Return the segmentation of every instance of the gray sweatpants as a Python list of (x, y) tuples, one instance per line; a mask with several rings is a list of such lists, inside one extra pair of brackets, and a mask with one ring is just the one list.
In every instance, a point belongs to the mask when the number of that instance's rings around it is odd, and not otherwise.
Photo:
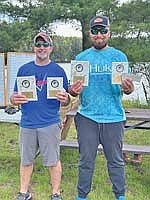
[(102, 144), (104, 151), (105, 156), (107, 160), (107, 164), (109, 176), (113, 186), (112, 187), (114, 193), (116, 197), (124, 195), (125, 191), (125, 182), (124, 163), (122, 151), (122, 138), (124, 131), (124, 122), (106, 123), (98, 123), (83, 116), (78, 113), (75, 117), (75, 123), (77, 131), (78, 140), (79, 146), (80, 161), (79, 162), (79, 168), (78, 191), (78, 196), (82, 198), (86, 198), (91, 189), (92, 179), (94, 168), (95, 160), (97, 153), (98, 144)]

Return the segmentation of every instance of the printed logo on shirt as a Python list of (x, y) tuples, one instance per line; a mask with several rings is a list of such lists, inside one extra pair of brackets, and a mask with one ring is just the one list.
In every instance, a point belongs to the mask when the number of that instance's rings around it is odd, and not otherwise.
[[(40, 77), (38, 76), (38, 78), (36, 78), (36, 88), (37, 88), (37, 90), (42, 91), (43, 86), (47, 84), (47, 74), (44, 75), (44, 78), (42, 80), (39, 80)], [(38, 80), (37, 80), (38, 79)]]
[(94, 65), (90, 65), (90, 72), (93, 76), (93, 74), (97, 74), (101, 73), (110, 74), (112, 71), (112, 67), (111, 66), (106, 64), (101, 66), (102, 65), (95, 64)]

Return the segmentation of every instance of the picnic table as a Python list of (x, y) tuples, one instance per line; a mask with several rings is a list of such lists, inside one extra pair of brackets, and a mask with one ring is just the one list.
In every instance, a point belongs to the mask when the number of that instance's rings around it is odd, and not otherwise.
[[(134, 108), (126, 110), (126, 119), (127, 119), (125, 127), (125, 131), (132, 129), (143, 129), (150, 130), (150, 109), (135, 109)], [(126, 153), (131, 152), (135, 154), (150, 154), (150, 145), (135, 145), (123, 144), (123, 152)], [(78, 148), (78, 143), (75, 141), (73, 141), (63, 140), (61, 144), (63, 146), (70, 148)], [(66, 114), (68, 118), (68, 120), (73, 117), (74, 117), (77, 112), (77, 110), (73, 110), (71, 111), (70, 111)], [(101, 145), (99, 145), (98, 150), (102, 150), (103, 149)]]
[[(127, 122), (126, 125), (126, 130), (137, 128), (150, 129), (150, 109), (138, 109), (132, 108), (130, 109), (129, 109), (125, 111), (126, 115)], [(77, 110), (71, 110), (73, 111), (69, 111), (67, 114), (68, 117), (74, 117), (77, 112)], [(132, 120), (132, 123), (129, 123), (130, 120)], [(146, 125), (147, 124), (149, 125)]]
[[(150, 129), (150, 109), (130, 109), (126, 111), (126, 116), (127, 120), (126, 129), (127, 130), (135, 128), (142, 129)], [(130, 121), (129, 123), (130, 120), (135, 121), (131, 123)]]
[[(150, 109), (128, 109), (126, 112), (127, 123), (126, 123), (125, 127), (125, 131), (129, 130), (130, 129), (143, 129), (150, 130)], [(134, 145), (124, 144), (123, 147), (123, 152), (130, 152), (138, 154), (150, 154), (150, 145)], [(0, 122), (6, 122), (15, 123), (19, 124), (21, 116), (21, 112), (19, 111), (12, 115), (5, 113), (4, 109), (0, 109)], [(68, 148), (78, 148), (78, 144), (77, 141), (70, 141), (65, 139), (61, 141), (60, 145), (65, 147)], [(74, 117), (77, 111), (78, 110), (74, 110), (67, 112), (67, 114), (66, 115), (68, 119), (70, 119)], [(102, 146), (100, 144), (98, 150), (102, 150)]]

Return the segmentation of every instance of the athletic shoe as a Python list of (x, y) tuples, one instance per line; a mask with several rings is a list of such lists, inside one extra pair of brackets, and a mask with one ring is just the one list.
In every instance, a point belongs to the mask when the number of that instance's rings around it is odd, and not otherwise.
[(51, 200), (62, 200), (61, 196), (58, 194), (54, 194), (51, 196)]
[(120, 196), (120, 197), (115, 200), (125, 200), (125, 196)]
[(31, 200), (32, 198), (31, 193), (27, 192), (28, 193), (20, 193), (22, 192), (18, 193), (18, 195), (16, 199), (17, 200)]
[(77, 200), (87, 200), (87, 198), (82, 198), (77, 196), (76, 199)]

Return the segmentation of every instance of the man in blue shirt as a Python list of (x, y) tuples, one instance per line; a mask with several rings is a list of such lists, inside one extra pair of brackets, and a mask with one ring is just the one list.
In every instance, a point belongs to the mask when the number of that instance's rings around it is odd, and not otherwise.
[(107, 164), (109, 176), (112, 183), (112, 187), (116, 200), (125, 200), (125, 185), (124, 162), (122, 152), (122, 139), (124, 131), (124, 122), (126, 119), (124, 110), (121, 101), (122, 91), (127, 94), (129, 94), (134, 90), (134, 86), (130, 78), (123, 79), (121, 84), (112, 84), (112, 62), (128, 62), (126, 55), (122, 52), (108, 45), (108, 40), (110, 36), (110, 26), (108, 17), (104, 16), (96, 16), (90, 20), (90, 30), (89, 32), (92, 43), (92, 47), (84, 51), (77, 55), (76, 60), (83, 61), (89, 61), (90, 66), (89, 83), (87, 87), (83, 87), (82, 81), (78, 81), (70, 87), (70, 94), (75, 96), (80, 94), (80, 104), (79, 109), (75, 118), (75, 123), (77, 131), (80, 157), (79, 168), (78, 193), (76, 200), (86, 200), (91, 188), (92, 178), (94, 169), (94, 165), (97, 152), (98, 145), (102, 144), (105, 156), (107, 160)]
[[(27, 63), (20, 67), (17, 74), (17, 78), (25, 77), (24, 84), (22, 81), (22, 86), (27, 87), (29, 84), (27, 80), (34, 76), (37, 96), (37, 100), (30, 100), (18, 90), (18, 82), (15, 83), (14, 92), (11, 97), (12, 104), (17, 105), (21, 105), (21, 111), (22, 113), (20, 125), (20, 153), (21, 157), (20, 170), (20, 191), (16, 199), (17, 200), (28, 200), (32, 199), (31, 194), (28, 190), (30, 180), (33, 169), (33, 163), (36, 156), (37, 149), (38, 151), (39, 149), (42, 160), (44, 166), (47, 166), (51, 177), (52, 193), (51, 200), (61, 200), (60, 191), (61, 174), (60, 151), (59, 147), (61, 126), (59, 112), (60, 107), (60, 103), (65, 106), (69, 103), (69, 97), (67, 92), (68, 88), (68, 82), (66, 74), (62, 68), (57, 64), (50, 60), (50, 55), (53, 50), (53, 46), (52, 41), (48, 34), (41, 32), (36, 35), (34, 39), (34, 43), (35, 61)], [(48, 83), (48, 78), (51, 78), (55, 80), (54, 83), (56, 83), (58, 77), (63, 80), (63, 89), (56, 94), (56, 98), (49, 99), (47, 93)]]

